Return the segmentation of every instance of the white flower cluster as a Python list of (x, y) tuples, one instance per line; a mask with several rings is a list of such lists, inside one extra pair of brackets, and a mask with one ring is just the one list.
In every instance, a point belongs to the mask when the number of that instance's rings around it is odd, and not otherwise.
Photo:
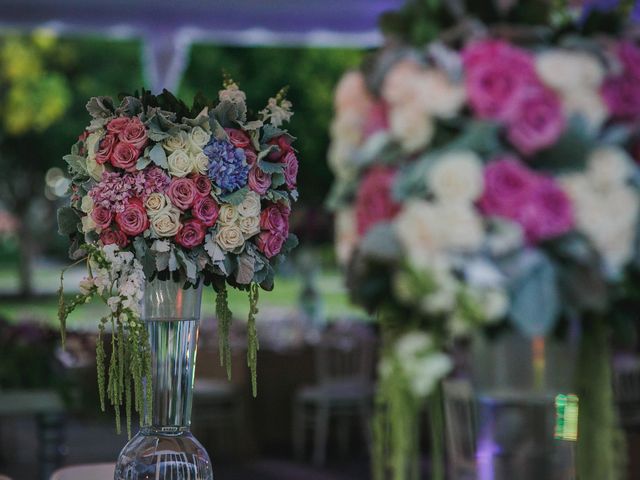
[(432, 392), (437, 383), (451, 371), (452, 367), (451, 361), (447, 355), (438, 351), (430, 335), (419, 331), (413, 331), (403, 335), (395, 342), (390, 356), (382, 360), (379, 366), (380, 375), (383, 379), (395, 374), (400, 373), (408, 383), (411, 393), (420, 399), (424, 398)]
[(219, 227), (215, 237), (217, 244), (225, 251), (233, 251), (243, 246), (246, 240), (252, 237), (260, 232), (260, 219), (261, 207), (260, 196), (254, 192), (249, 192), (238, 206), (230, 204), (221, 204), (218, 220)]
[(617, 147), (608, 146), (598, 148), (590, 155), (586, 172), (567, 175), (561, 179), (562, 185), (571, 197), (577, 226), (590, 240), (605, 260), (607, 269), (610, 275), (615, 277), (631, 259), (634, 253), (637, 221), (640, 213), (640, 201), (637, 190), (629, 184), (633, 171), (632, 160), (625, 151)]
[(203, 149), (210, 140), (211, 134), (200, 126), (196, 126), (188, 132), (181, 130), (167, 138), (162, 142), (162, 146), (167, 153), (168, 172), (175, 177), (184, 177), (190, 174), (206, 174), (209, 162), (208, 157), (204, 154)]

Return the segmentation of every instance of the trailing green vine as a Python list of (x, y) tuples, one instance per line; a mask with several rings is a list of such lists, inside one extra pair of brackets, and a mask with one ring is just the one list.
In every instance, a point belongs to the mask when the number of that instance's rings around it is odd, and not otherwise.
[(254, 283), (250, 286), (249, 293), (249, 300), (250, 306), (247, 325), (248, 337), (247, 363), (251, 373), (251, 377), (252, 393), (255, 398), (257, 395), (257, 353), (259, 349), (259, 342), (256, 325), (256, 317), (258, 313), (259, 289), (258, 285)]
[(227, 376), (231, 380), (231, 367), (230, 329), (232, 322), (232, 313), (228, 304), (228, 294), (226, 284), (217, 291), (216, 300), (216, 313), (218, 320), (219, 348), (220, 360), (220, 365), (226, 367)]

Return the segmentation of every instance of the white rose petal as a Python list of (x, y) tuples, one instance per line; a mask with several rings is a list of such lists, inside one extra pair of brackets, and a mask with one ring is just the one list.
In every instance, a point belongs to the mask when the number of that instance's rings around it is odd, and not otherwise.
[(346, 208), (338, 211), (335, 216), (335, 236), (336, 254), (340, 265), (346, 265), (350, 259), (359, 239), (354, 208)]
[(558, 49), (552, 49), (536, 56), (536, 69), (543, 82), (550, 87), (562, 92), (569, 92), (575, 89), (580, 90), (586, 88), (593, 90), (597, 90), (604, 79), (605, 71), (601, 62), (593, 55), (586, 52)]
[(245, 241), (244, 236), (240, 228), (236, 225), (227, 225), (221, 227), (218, 231), (215, 238), (218, 245), (225, 251), (233, 251), (242, 246), (243, 246)]
[(91, 178), (97, 181), (100, 181), (105, 170), (105, 166), (96, 162), (95, 156), (91, 157), (88, 157), (86, 164), (87, 172)]
[(260, 196), (252, 191), (246, 194), (242, 202), (238, 205), (237, 210), (239, 215), (243, 217), (256, 217), (260, 215), (261, 209)]
[(207, 144), (210, 141), (211, 135), (199, 126), (195, 126), (189, 133), (189, 142), (190, 148), (192, 153), (196, 154), (202, 152), (202, 150)]
[(209, 163), (209, 159), (202, 151), (196, 154), (191, 153), (190, 156), (192, 168), (192, 173), (203, 175), (207, 174)]
[(194, 167), (190, 155), (184, 149), (176, 149), (167, 157), (168, 165), (168, 169), (170, 174), (175, 177), (185, 177), (193, 171)]
[(561, 98), (563, 103), (564, 108), (569, 115), (579, 115), (585, 120), (589, 128), (594, 131), (598, 130), (607, 118), (609, 114), (607, 107), (603, 99), (598, 90), (584, 89), (574, 89), (563, 94)]
[(231, 204), (222, 204), (219, 211), (218, 221), (220, 224), (227, 225), (234, 224), (238, 218), (238, 212), (237, 207)]
[(145, 202), (145, 206), (148, 216), (152, 218), (160, 213), (166, 209), (170, 206), (170, 202), (168, 198), (165, 194), (157, 192), (152, 192), (147, 198)]
[(437, 199), (446, 202), (473, 202), (481, 195), (484, 187), (483, 177), (482, 162), (478, 155), (470, 151), (454, 151), (441, 156), (430, 171), (427, 178), (427, 186)]
[(627, 181), (633, 172), (633, 161), (625, 151), (618, 147), (610, 146), (604, 146), (596, 149), (590, 156), (588, 160), (588, 169), (587, 174), (593, 185), (597, 188), (605, 190), (619, 187)]
[(83, 233), (88, 233), (92, 231), (96, 230), (97, 226), (91, 216), (88, 215), (81, 218), (82, 228)]
[(423, 107), (416, 103), (411, 103), (406, 106), (393, 108), (390, 112), (390, 132), (406, 152), (411, 153), (421, 150), (428, 146), (432, 139), (435, 131), (434, 123), (432, 117), (425, 111)]
[(455, 116), (460, 110), (464, 104), (466, 97), (464, 86), (461, 84), (456, 84), (451, 81), (444, 72), (436, 69), (430, 69), (420, 74), (416, 102), (419, 102), (425, 110), (434, 116), (447, 119)]
[(176, 235), (180, 228), (180, 210), (174, 208), (170, 208), (162, 211), (150, 219), (150, 227), (153, 234), (157, 237), (172, 237)]
[(164, 148), (167, 152), (171, 153), (177, 150), (188, 150), (190, 145), (189, 136), (186, 131), (180, 130), (164, 140), (162, 144)]
[(81, 204), (81, 211), (84, 213), (89, 214), (94, 208), (94, 204), (93, 200), (89, 195), (85, 195), (82, 199)]
[(252, 217), (241, 217), (238, 223), (238, 225), (244, 236), (246, 240), (247, 239), (259, 233), (260, 231), (260, 220), (258, 216)]

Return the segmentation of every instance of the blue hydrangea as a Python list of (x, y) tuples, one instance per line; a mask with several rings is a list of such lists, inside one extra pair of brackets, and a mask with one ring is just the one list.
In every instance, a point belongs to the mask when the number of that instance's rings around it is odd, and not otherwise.
[(244, 149), (234, 147), (230, 142), (213, 138), (203, 149), (204, 153), (209, 159), (208, 176), (224, 193), (229, 193), (237, 190), (247, 185), (249, 168), (247, 164)]

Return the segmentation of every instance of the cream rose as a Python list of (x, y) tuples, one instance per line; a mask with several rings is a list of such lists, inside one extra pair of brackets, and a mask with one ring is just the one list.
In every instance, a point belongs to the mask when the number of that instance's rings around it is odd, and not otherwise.
[(410, 153), (415, 152), (424, 148), (431, 142), (435, 130), (433, 120), (429, 114), (425, 112), (422, 107), (414, 103), (400, 108), (395, 108), (390, 111), (390, 130), (394, 138), (398, 140), (404, 150)]
[(81, 211), (84, 213), (88, 214), (92, 211), (94, 207), (94, 203), (92, 198), (88, 195), (86, 195), (82, 198), (81, 205)]
[(433, 226), (437, 220), (436, 209), (432, 203), (422, 200), (413, 200), (406, 204), (401, 212), (396, 218), (394, 225), (397, 237), (407, 254), (409, 263), (417, 267), (428, 267), (431, 262), (436, 251), (439, 246), (439, 240), (433, 229)]
[(196, 174), (205, 175), (207, 174), (209, 163), (209, 159), (202, 151), (196, 154), (191, 153), (190, 157), (192, 165), (192, 172)]
[(371, 95), (368, 93), (364, 76), (360, 71), (352, 71), (345, 74), (339, 82), (336, 88), (334, 100), (336, 111), (341, 112), (347, 110), (354, 111), (360, 115), (366, 115), (372, 102)]
[(480, 248), (484, 240), (484, 233), (481, 219), (472, 204), (451, 204), (447, 203), (436, 206), (437, 211), (436, 215), (437, 221), (432, 227), (435, 231), (438, 241), (438, 246), (449, 251), (474, 251)]
[(191, 158), (185, 150), (179, 149), (172, 152), (168, 157), (168, 169), (170, 174), (175, 177), (184, 177), (191, 173), (194, 167)]
[(210, 141), (211, 135), (207, 132), (200, 126), (195, 126), (188, 134), (190, 149), (192, 153), (196, 154), (201, 152), (205, 145)]
[(420, 84), (422, 68), (415, 60), (405, 59), (395, 64), (386, 76), (382, 88), (382, 98), (389, 104), (393, 106), (406, 105), (415, 102), (416, 94)]
[(445, 154), (440, 157), (427, 175), (427, 187), (435, 195), (438, 200), (445, 202), (461, 202), (466, 203), (475, 201), (482, 193), (484, 184), (483, 179), (482, 162), (478, 155), (471, 151), (455, 151)]
[(238, 218), (238, 212), (237, 207), (231, 204), (222, 204), (219, 211), (218, 222), (224, 225), (229, 225), (235, 223)]
[(359, 238), (357, 231), (357, 224), (353, 207), (339, 210), (336, 214), (335, 221), (335, 241), (337, 258), (340, 265), (347, 265), (358, 242)]
[(625, 183), (631, 175), (633, 162), (626, 152), (619, 147), (609, 146), (602, 146), (593, 151), (589, 157), (587, 174), (589, 179), (595, 187), (604, 190), (615, 188)]
[(105, 166), (97, 163), (95, 155), (92, 157), (88, 157), (86, 162), (86, 166), (87, 172), (91, 178), (97, 181), (100, 181), (105, 170)]
[(244, 236), (246, 240), (247, 239), (259, 233), (260, 231), (260, 219), (257, 215), (253, 217), (241, 217), (238, 223), (238, 225)]
[(232, 251), (242, 246), (245, 241), (243, 233), (238, 225), (227, 225), (221, 227), (216, 234), (215, 238), (218, 245), (225, 251)]
[(97, 225), (93, 219), (90, 215), (88, 215), (81, 218), (82, 228), (83, 233), (88, 233), (97, 229)]
[(249, 192), (238, 206), (237, 209), (239, 215), (243, 217), (256, 217), (260, 215), (261, 209), (260, 197), (257, 193), (253, 192)]
[(151, 220), (151, 231), (158, 237), (172, 237), (176, 235), (180, 228), (180, 216), (181, 212), (175, 208), (170, 208), (162, 211), (156, 215)]
[(87, 151), (87, 157), (95, 161), (100, 142), (104, 136), (105, 130), (101, 128), (89, 134), (85, 141), (85, 147)]
[(466, 94), (463, 85), (453, 83), (444, 72), (436, 69), (430, 69), (421, 73), (418, 81), (417, 96), (415, 101), (421, 104), (425, 110), (436, 117), (445, 118), (451, 118), (457, 114), (462, 107), (466, 98)]
[(150, 194), (145, 202), (145, 208), (149, 217), (152, 218), (160, 213), (170, 206), (170, 202), (166, 195), (158, 192), (155, 192)]
[(190, 145), (189, 136), (184, 130), (180, 130), (164, 140), (162, 144), (164, 148), (167, 152), (173, 152), (179, 150), (188, 150)]
[(600, 61), (593, 55), (586, 52), (558, 49), (553, 49), (536, 56), (536, 69), (543, 82), (549, 86), (561, 92), (569, 92), (576, 89), (581, 90), (585, 88), (596, 91), (604, 79), (605, 71)]

